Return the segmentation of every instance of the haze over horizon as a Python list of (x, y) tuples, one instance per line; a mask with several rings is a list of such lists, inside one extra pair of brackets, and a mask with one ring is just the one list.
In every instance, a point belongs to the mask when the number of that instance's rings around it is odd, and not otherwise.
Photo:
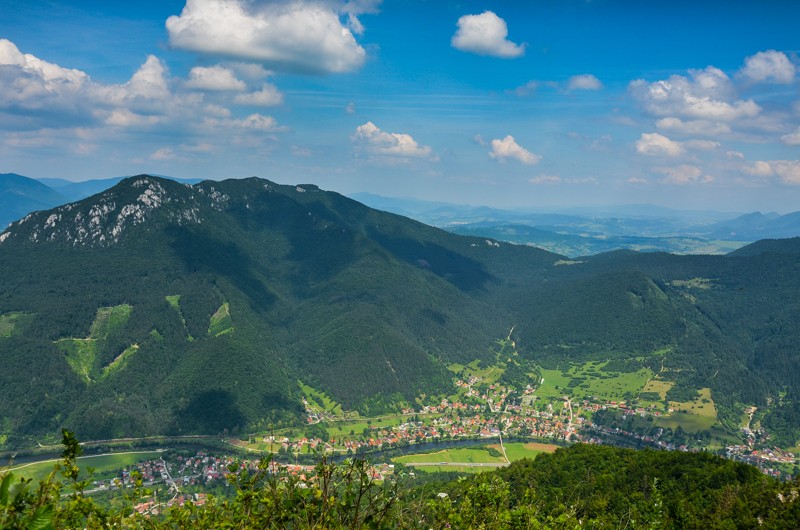
[(631, 3), (622, 1), (448, 2), (357, 0), (280, 1), (184, 0), (116, 4), (91, 0), (65, 2), (0, 0), (0, 172), (77, 181), (141, 173), (212, 179), (257, 176), (284, 183), (312, 182), (328, 190), (501, 207), (604, 206), (647, 203), (679, 209), (792, 212), (800, 205), (800, 83), (796, 22), (800, 17), (800, 4), (774, 1)]

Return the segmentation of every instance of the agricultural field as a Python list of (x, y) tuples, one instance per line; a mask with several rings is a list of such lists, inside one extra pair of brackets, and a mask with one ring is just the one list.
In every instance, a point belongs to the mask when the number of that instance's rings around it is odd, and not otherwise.
[(541, 399), (560, 399), (564, 394), (579, 398), (593, 396), (602, 400), (622, 400), (626, 392), (636, 396), (641, 392), (645, 385), (654, 375), (652, 371), (646, 368), (642, 368), (635, 372), (607, 372), (603, 370), (607, 362), (590, 361), (582, 364), (573, 364), (566, 370), (541, 369), (543, 381), (535, 394)]
[[(132, 452), (102, 455), (95, 455), (79, 457), (77, 462), (81, 471), (80, 478), (86, 479), (89, 467), (94, 470), (93, 478), (97, 479), (114, 477), (124, 467), (143, 461), (160, 458), (161, 453), (157, 451), (147, 451), (145, 452)], [(0, 468), (0, 471), (11, 470), (17, 476), (38, 481), (44, 480), (53, 470), (59, 459), (45, 461), (6, 468)]]
[[(535, 458), (538, 454), (545, 453), (551, 453), (560, 447), (558, 445), (533, 442), (512, 442), (504, 444), (507, 457), (512, 462), (526, 458)], [(495, 444), (490, 447), (500, 450), (500, 444)]]
[(674, 411), (668, 416), (662, 416), (656, 420), (656, 425), (663, 427), (669, 427), (675, 429), (679, 426), (685, 431), (690, 432), (700, 432), (706, 430), (710, 430), (717, 422), (717, 410), (712, 398), (710, 388), (703, 388), (698, 392), (698, 396), (694, 401), (688, 402), (677, 402), (669, 401), (669, 407)]
[(657, 393), (662, 401), (666, 398), (666, 393), (674, 386), (674, 382), (670, 381), (666, 381), (654, 378), (647, 382), (647, 383), (642, 390), (642, 393)]
[[(442, 471), (453, 471), (474, 473), (492, 470), (496, 467), (507, 463), (502, 454), (500, 444), (493, 444), (483, 447), (454, 448), (438, 451), (406, 455), (394, 458), (393, 462), (409, 465), (424, 463), (437, 465), (418, 466), (414, 469), (427, 472)], [(528, 442), (513, 442), (503, 444), (509, 461), (515, 461), (527, 458), (535, 458), (538, 454), (554, 452), (559, 446), (551, 444)], [(456, 464), (491, 464), (486, 466), (467, 466)]]
[[(355, 435), (359, 435), (367, 428), (378, 429), (388, 427), (396, 426), (409, 421), (409, 416), (396, 415), (398, 416), (388, 416), (373, 418), (365, 418), (348, 421), (338, 421), (328, 427), (328, 432), (332, 438), (337, 439), (343, 435), (348, 437), (351, 430)], [(423, 421), (431, 416), (427, 415), (419, 417)]]
[(480, 447), (458, 448), (447, 449), (435, 452), (422, 453), (406, 455), (394, 458), (393, 461), (405, 464), (420, 463), (442, 463), (442, 465), (453, 463), (493, 463), (500, 464), (506, 462), (499, 450), (499, 444), (496, 451), (499, 456), (492, 455), (487, 448)]

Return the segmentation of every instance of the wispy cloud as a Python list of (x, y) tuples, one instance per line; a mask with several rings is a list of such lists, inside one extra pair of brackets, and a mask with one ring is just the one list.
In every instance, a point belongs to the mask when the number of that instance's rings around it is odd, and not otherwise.
[(591, 74), (582, 74), (573, 76), (567, 80), (566, 85), (567, 90), (599, 90), (602, 88), (602, 84), (598, 78)]
[(683, 164), (675, 167), (665, 167), (655, 168), (654, 171), (664, 175), (664, 183), (683, 185), (697, 183), (709, 183), (714, 180), (712, 176), (703, 173), (700, 168), (690, 165)]

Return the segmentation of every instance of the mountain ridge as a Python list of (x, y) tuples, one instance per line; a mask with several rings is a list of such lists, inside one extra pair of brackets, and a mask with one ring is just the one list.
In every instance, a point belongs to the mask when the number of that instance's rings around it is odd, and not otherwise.
[[(727, 256), (688, 256), (620, 251), (573, 259), (539, 249), (479, 237), (461, 236), (374, 208), (310, 184), (281, 185), (257, 178), (185, 184), (145, 175), (125, 179), (106, 192), (20, 220), (0, 234), (0, 325), (0, 356), (9, 369), (0, 374), (0, 384), (13, 398), (0, 405), (7, 432), (21, 436), (54, 431), (66, 423), (87, 438), (144, 433), (212, 433), (297, 423), (302, 416), (300, 381), (324, 393), (347, 409), (374, 414), (448, 394), (454, 384), (450, 364), (493, 359), (490, 345), (513, 329), (522, 357), (550, 369), (588, 360), (613, 360), (657, 368), (664, 362), (674, 383), (669, 396), (693, 396), (699, 388), (710, 388), (723, 421), (735, 421), (745, 404), (771, 408), (784, 419), (800, 411), (800, 397), (793, 392), (795, 350), (790, 346), (800, 338), (798, 326), (800, 265), (793, 240), (757, 244)], [(800, 434), (800, 421), (783, 421), (786, 440)], [(114, 326), (95, 324), (102, 315), (117, 315)]]

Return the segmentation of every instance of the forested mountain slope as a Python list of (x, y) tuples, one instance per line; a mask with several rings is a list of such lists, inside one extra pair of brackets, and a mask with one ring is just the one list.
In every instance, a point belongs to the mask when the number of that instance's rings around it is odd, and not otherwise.
[(688, 256), (622, 251), (571, 260), (539, 249), (450, 234), (403, 217), (379, 211), (312, 185), (282, 186), (257, 178), (185, 185), (153, 176), (129, 177), (104, 193), (22, 219), (0, 235), (0, 385), (8, 398), (0, 403), (4, 433), (15, 435), (55, 432), (61, 424), (76, 428), (82, 439), (148, 433), (217, 432), (298, 421), (302, 411), (298, 379), (348, 407), (374, 413), (412, 402), (419, 394), (447, 394), (453, 385), (447, 365), (489, 356), (489, 345), (513, 327), (522, 354), (547, 367), (582, 359), (616, 359), (666, 369), (675, 380), (674, 395), (710, 386), (723, 414), (735, 415), (742, 404), (776, 403), (774, 412), (793, 430), (800, 370), (796, 369), (800, 334), (800, 261), (796, 239), (757, 244), (727, 256)]

